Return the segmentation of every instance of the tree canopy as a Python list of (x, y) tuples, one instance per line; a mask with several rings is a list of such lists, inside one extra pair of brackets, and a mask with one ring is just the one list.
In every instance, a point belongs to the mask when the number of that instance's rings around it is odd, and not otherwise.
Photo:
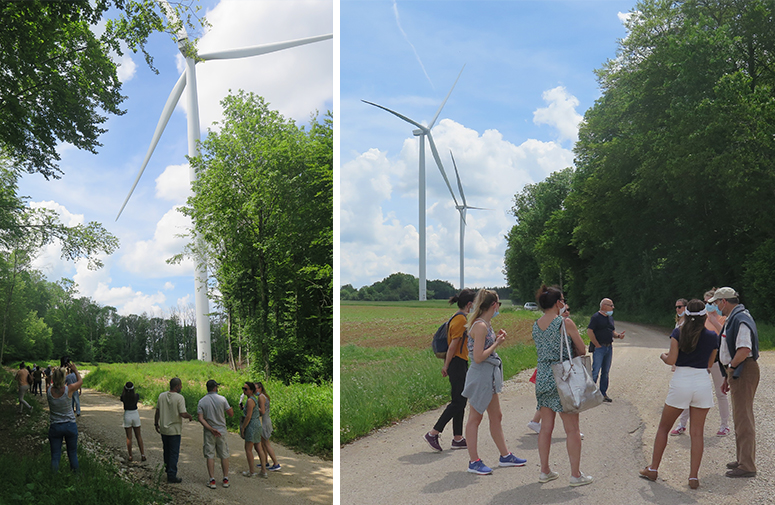
[[(28, 0), (22, 1), (0, 2), (0, 134), (0, 151), (13, 159), (16, 165), (31, 173), (38, 172), (47, 178), (60, 176), (61, 172), (56, 163), (61, 159), (56, 149), (58, 143), (65, 142), (94, 153), (99, 145), (98, 136), (106, 131), (101, 126), (107, 119), (102, 113), (120, 115), (125, 112), (119, 107), (125, 97), (120, 94), (121, 85), (111, 53), (122, 55), (124, 47), (143, 53), (149, 66), (153, 69), (153, 59), (144, 47), (151, 33), (165, 31), (174, 34), (182, 23), (172, 23), (164, 17), (157, 0), (79, 0), (57, 1)], [(172, 2), (180, 20), (193, 27), (191, 3)], [(97, 35), (94, 31), (111, 8), (117, 9), (118, 15), (105, 21), (103, 34)]]
[[(546, 196), (521, 208), (531, 190), (519, 196), (515, 212), (519, 221), (512, 231), (505, 263), (522, 290), (533, 276), (533, 285), (565, 279), (572, 304), (591, 304), (606, 295), (616, 299), (620, 307), (644, 313), (663, 310), (677, 297), (699, 297), (712, 286), (729, 285), (738, 289), (748, 307), (762, 308), (775, 289), (774, 214), (768, 210), (775, 194), (775, 70), (773, 1), (688, 0), (684, 1), (648, 0), (637, 3), (627, 24), (628, 36), (621, 41), (617, 56), (597, 71), (602, 95), (585, 114), (575, 149), (576, 165), (569, 188), (556, 174), (538, 185), (547, 194), (552, 186), (556, 194), (568, 193), (560, 202)], [(551, 213), (542, 211), (545, 202), (551, 204)], [(530, 220), (538, 215), (538, 226)]]

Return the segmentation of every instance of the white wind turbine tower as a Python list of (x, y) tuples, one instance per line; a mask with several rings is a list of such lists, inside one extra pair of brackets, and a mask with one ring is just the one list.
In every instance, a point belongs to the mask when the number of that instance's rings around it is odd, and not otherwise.
[[(179, 49), (185, 58), (186, 68), (167, 99), (142, 165), (132, 186), (116, 218), (118, 220), (139, 181), (178, 102), (185, 87), (187, 91), (186, 102), (187, 106), (188, 156), (193, 157), (199, 155), (197, 145), (200, 139), (200, 128), (195, 63), (194, 59), (186, 56), (185, 50), (189, 43), (185, 26), (181, 23), (177, 42)], [(212, 361), (209, 315), (209, 304), (207, 296), (207, 270), (203, 258), (195, 258), (195, 293), (197, 341), (197, 357), (203, 361)], [(261, 55), (333, 38), (333, 34), (318, 36), (250, 47), (199, 54), (199, 58), (204, 61), (223, 59), (234, 59)], [(179, 22), (177, 16), (166, 0), (158, 0), (170, 21)], [(197, 179), (194, 169), (190, 167), (189, 176), (192, 183)]]
[(465, 67), (464, 65), (433, 119), (427, 127), (399, 113), (378, 104), (364, 100), (364, 102), (382, 109), (417, 127), (412, 133), (419, 138), (419, 223), (418, 227), (419, 235), (419, 301), (426, 301), (426, 208), (425, 197), (426, 193), (425, 174), (425, 139), (427, 135), (433, 157), (450, 192), (457, 207), (457, 202), (445, 172), (431, 133), (433, 127)]
[(451, 149), (450, 152), (450, 156), (451, 156), (455, 172), (459, 190), (462, 201), (462, 205), (458, 205), (455, 199), (455, 206), (460, 215), (460, 267), (460, 290), (465, 289), (464, 278), (464, 243), (466, 220), (466, 213), (468, 209), (485, 210), (490, 210), (483, 208), (468, 206), (467, 204), (458, 170)]

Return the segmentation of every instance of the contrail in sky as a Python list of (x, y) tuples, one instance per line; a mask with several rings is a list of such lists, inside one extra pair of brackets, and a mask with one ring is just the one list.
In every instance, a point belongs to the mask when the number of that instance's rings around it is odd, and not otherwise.
[(404, 31), (401, 25), (396, 0), (393, 0), (393, 9), (396, 20), (398, 27), (406, 41), (411, 46), (418, 61), (426, 77), (434, 90), (435, 88), (414, 46), (410, 41), (407, 35)]

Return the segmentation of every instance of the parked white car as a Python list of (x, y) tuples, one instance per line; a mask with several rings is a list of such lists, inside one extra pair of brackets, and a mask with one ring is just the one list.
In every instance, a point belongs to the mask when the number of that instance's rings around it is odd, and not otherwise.
[(538, 310), (538, 306), (536, 302), (528, 302), (524, 304), (524, 309), (527, 310), (531, 310), (535, 311)]

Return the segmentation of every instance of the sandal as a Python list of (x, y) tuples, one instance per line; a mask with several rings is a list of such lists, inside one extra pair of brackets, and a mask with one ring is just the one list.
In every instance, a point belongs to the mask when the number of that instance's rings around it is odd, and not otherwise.
[(689, 478), (689, 481), (688, 481), (690, 489), (698, 489), (699, 487), (699, 482), (698, 478)]
[(146, 460), (147, 462), (147, 459), (145, 455), (141, 455), (141, 461), (145, 462)]

